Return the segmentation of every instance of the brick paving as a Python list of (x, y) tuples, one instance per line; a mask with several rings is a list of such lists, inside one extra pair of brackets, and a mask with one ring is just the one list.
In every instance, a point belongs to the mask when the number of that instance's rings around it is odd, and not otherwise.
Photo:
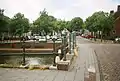
[(120, 44), (114, 44), (110, 41), (106, 43), (104, 41), (102, 44), (98, 43), (90, 43), (91, 40), (87, 40), (87, 39), (81, 42), (84, 44), (90, 44), (90, 47), (94, 49), (97, 56), (97, 60), (99, 61), (100, 77), (101, 80), (99, 81), (120, 81), (120, 59), (119, 61), (120, 57), (119, 58), (120, 54)]
[(120, 60), (118, 59), (120, 59), (119, 55), (120, 57), (120, 48), (119, 50), (120, 46), (119, 44), (104, 44), (96, 45), (98, 44), (94, 45), (93, 46), (95, 50), (97, 55), (100, 62), (101, 74), (101, 81), (120, 81)]
[(101, 39), (96, 39), (96, 40), (95, 42), (94, 39), (90, 40), (90, 41), (95, 43), (96, 44), (113, 44), (115, 43), (111, 40), (102, 40), (102, 41), (101, 43)]

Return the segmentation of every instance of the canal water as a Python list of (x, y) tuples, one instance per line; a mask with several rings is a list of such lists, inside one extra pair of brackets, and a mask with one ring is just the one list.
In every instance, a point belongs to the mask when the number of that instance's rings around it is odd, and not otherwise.
[[(25, 58), (26, 64), (34, 64), (45, 65), (49, 65), (53, 64), (54, 56), (52, 55), (26, 55)], [(17, 66), (21, 65), (23, 62), (23, 56), (19, 56), (21, 55), (17, 56), (0, 56), (0, 64), (8, 64), (12, 65)]]

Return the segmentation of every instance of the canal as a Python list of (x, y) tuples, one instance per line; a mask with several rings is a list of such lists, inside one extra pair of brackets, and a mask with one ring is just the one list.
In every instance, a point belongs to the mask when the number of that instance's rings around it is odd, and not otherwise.
[[(25, 59), (26, 64), (32, 64), (35, 63), (33, 64), (44, 65), (49, 65), (53, 64), (54, 56), (52, 55), (27, 55), (26, 54)], [(18, 56), (17, 54), (17, 56), (13, 55), (12, 56), (0, 55), (0, 64), (8, 64), (9, 66), (9, 64), (14, 66), (18, 66), (22, 64), (23, 62), (23, 56), (21, 55)]]

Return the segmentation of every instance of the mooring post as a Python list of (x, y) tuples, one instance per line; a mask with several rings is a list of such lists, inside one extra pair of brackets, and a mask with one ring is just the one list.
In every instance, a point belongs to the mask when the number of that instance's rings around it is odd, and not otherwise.
[(62, 59), (64, 56), (64, 49), (63, 51), (64, 47), (63, 44), (64, 46), (63, 41), (64, 38), (62, 36), (61, 40), (62, 39), (61, 51), (61, 55), (60, 59)]
[(66, 34), (64, 34), (64, 38), (63, 43), (64, 44), (63, 47), (64, 59), (62, 60), (66, 61), (66, 41), (67, 43), (66, 38)]
[(55, 46), (55, 40), (57, 39), (53, 38), (53, 51), (54, 59), (53, 66), (56, 66), (55, 58), (56, 58)]
[(71, 54), (71, 32), (69, 35), (69, 54)]
[(74, 34), (75, 46), (76, 48), (76, 32), (74, 32)]
[(74, 39), (75, 41), (74, 36), (74, 32), (72, 32), (72, 36), (73, 40), (72, 39), (73, 45), (73, 50), (74, 48)]
[(21, 65), (25, 65), (25, 38), (23, 36), (23, 47), (22, 45), (23, 49), (23, 64)]

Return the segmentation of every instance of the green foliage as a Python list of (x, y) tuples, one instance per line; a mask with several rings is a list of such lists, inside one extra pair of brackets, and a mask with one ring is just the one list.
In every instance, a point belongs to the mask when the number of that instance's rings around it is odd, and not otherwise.
[(83, 21), (80, 17), (76, 17), (72, 19), (70, 23), (70, 29), (74, 31), (80, 31), (80, 29), (84, 28), (82, 27), (83, 25)]
[(53, 31), (53, 30), (57, 32), (61, 31), (65, 28), (66, 28), (71, 31), (75, 30), (79, 31), (82, 27), (83, 25), (83, 21), (80, 17), (76, 17), (71, 20), (72, 21), (58, 20), (52, 16), (48, 15), (47, 11), (45, 9), (41, 12), (40, 13), (40, 17), (36, 20), (35, 21), (33, 24), (35, 25), (34, 29), (32, 30), (35, 31), (35, 29), (37, 29), (36, 31), (39, 33), (44, 30), (46, 33), (49, 33)]
[[(76, 17), (74, 18), (70, 21), (61, 20), (57, 20), (54, 16), (48, 15), (48, 13), (44, 8), (44, 10), (40, 12), (40, 15), (33, 23), (29, 24), (29, 20), (23, 16), (25, 15), (20, 13), (15, 14), (15, 16), (14, 17), (10, 19), (5, 16), (1, 13), (0, 18), (0, 28), (0, 32), (8, 32), (12, 35), (23, 35), (21, 34), (26, 33), (30, 30), (32, 30), (32, 33), (39, 34), (44, 31), (45, 33), (45, 34), (53, 32), (53, 30), (57, 32), (61, 31), (65, 28), (66, 28), (70, 31), (76, 30), (79, 31), (83, 26), (83, 21), (80, 17)], [(1, 19), (3, 19), (4, 16), (5, 18), (6, 19), (2, 20)]]
[(57, 19), (53, 16), (49, 15), (47, 11), (44, 8), (44, 10), (40, 12), (40, 15), (33, 23), (29, 24), (29, 20), (23, 16), (25, 15), (20, 13), (15, 14), (15, 16), (14, 17), (10, 19), (9, 17), (5, 16), (3, 12), (5, 11), (1, 9), (0, 10), (0, 34), (4, 33), (5, 32), (10, 33), (12, 35), (23, 35), (21, 34), (26, 33), (30, 30), (32, 30), (32, 33), (39, 34), (44, 31), (46, 35), (47, 34), (53, 32), (53, 30), (57, 32), (61, 31), (65, 28), (66, 28), (70, 31), (72, 32), (73, 31), (80, 31), (82, 29), (84, 33), (84, 29), (88, 29), (89, 31), (94, 32), (101, 31), (106, 34), (110, 32), (111, 31), (112, 31), (114, 23), (114, 19), (113, 14), (109, 14), (102, 11), (96, 12), (91, 16), (87, 18), (85, 22), (83, 22), (83, 21), (80, 17), (76, 17), (74, 18), (70, 21), (61, 20)]
[(113, 15), (111, 15), (102, 11), (98, 11), (100, 12), (95, 12), (92, 16), (88, 17), (85, 22), (86, 29), (87, 29), (92, 32), (102, 31), (102, 32), (106, 33), (110, 32), (113, 28), (113, 24), (114, 20)]
[(40, 17), (36, 20), (35, 21), (33, 24), (35, 25), (38, 30), (39, 35), (41, 32), (41, 31), (45, 31), (46, 34), (51, 32), (51, 31), (55, 29), (55, 24), (54, 23), (56, 22), (56, 18), (52, 17), (54, 16), (49, 16), (46, 10), (45, 9), (41, 12), (40, 13)]
[(10, 20), (10, 33), (13, 35), (20, 35), (20, 37), (23, 33), (27, 33), (29, 29), (29, 20), (28, 19), (24, 17), (24, 14), (18, 13)]
[(8, 17), (4, 15), (4, 10), (0, 9), (0, 36), (3, 32), (4, 33), (9, 31), (8, 24), (9, 26), (9, 17)]
[(65, 21), (60, 20), (56, 21), (56, 25), (55, 23), (56, 29), (57, 31), (61, 31), (65, 28), (67, 28), (67, 22)]

